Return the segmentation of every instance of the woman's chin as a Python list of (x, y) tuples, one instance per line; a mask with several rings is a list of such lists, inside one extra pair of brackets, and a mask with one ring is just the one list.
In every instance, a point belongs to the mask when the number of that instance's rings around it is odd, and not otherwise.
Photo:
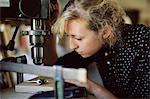
[(90, 55), (86, 55), (80, 54), (83, 58), (87, 58), (91, 56)]

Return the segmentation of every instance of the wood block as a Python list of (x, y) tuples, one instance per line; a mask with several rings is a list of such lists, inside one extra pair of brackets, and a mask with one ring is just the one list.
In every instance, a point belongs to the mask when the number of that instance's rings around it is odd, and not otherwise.
[(52, 78), (45, 77), (39, 76), (41, 77), (36, 77), (36, 78), (29, 80), (31, 81), (35, 81), (41, 79), (45, 79), (43, 80), (49, 81), (44, 84), (40, 85), (36, 84), (38, 83), (29, 82), (27, 81), (26, 83), (26, 81), (17, 85), (15, 85), (15, 91), (17, 92), (32, 93), (36, 93), (42, 91), (49, 91), (54, 90), (54, 80), (50, 79)]

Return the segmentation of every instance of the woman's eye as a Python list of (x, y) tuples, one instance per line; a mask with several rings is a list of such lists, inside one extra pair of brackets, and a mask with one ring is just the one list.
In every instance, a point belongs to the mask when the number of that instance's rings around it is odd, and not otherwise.
[(82, 40), (82, 38), (76, 38), (76, 40)]

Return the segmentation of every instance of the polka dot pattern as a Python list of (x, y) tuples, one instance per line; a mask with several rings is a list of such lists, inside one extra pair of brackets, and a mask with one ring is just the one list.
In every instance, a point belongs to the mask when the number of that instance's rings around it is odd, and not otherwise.
[(95, 55), (95, 60), (97, 63), (99, 67), (100, 73), (102, 76), (105, 87), (109, 90), (114, 94), (119, 97), (128, 98), (148, 98), (149, 96), (149, 83), (150, 79), (149, 74), (150, 74), (149, 67), (149, 58), (150, 60), (149, 47), (150, 47), (149, 42), (150, 28), (143, 25), (125, 25), (122, 29), (122, 41), (118, 43), (113, 47), (109, 48), (106, 48), (103, 50), (103, 55), (99, 53), (102, 53), (101, 51)]

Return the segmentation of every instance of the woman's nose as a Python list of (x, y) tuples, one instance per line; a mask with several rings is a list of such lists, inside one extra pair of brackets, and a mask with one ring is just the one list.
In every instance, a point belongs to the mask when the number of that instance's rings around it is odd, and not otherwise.
[(73, 50), (77, 48), (78, 48), (78, 46), (75, 40), (71, 39), (69, 41), (69, 48)]

